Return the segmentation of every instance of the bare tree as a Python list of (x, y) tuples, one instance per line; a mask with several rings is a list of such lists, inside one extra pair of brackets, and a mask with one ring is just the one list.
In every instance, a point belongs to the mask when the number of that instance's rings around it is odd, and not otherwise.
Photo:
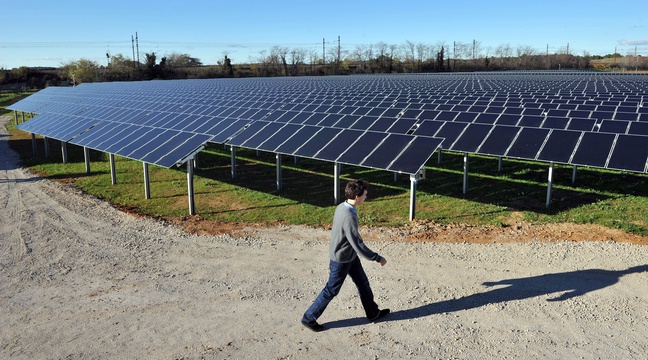
[(367, 51), (367, 47), (364, 45), (357, 45), (353, 51), (352, 52), (352, 60), (356, 61), (358, 63), (358, 67), (357, 71), (360, 72), (364, 72), (365, 70), (365, 64), (368, 59), (367, 57), (366, 59)]
[(427, 45), (423, 43), (418, 43), (416, 46), (417, 57), (418, 63), (417, 70), (422, 72), (423, 62), (431, 57), (431, 50), (432, 46)]
[(304, 67), (304, 63), (307, 55), (307, 50), (300, 48), (290, 50), (291, 75), (300, 75), (300, 68)]
[(416, 51), (416, 45), (414, 42), (407, 40), (402, 46), (404, 58), (405, 67), (405, 71), (416, 71), (419, 67), (417, 66)]

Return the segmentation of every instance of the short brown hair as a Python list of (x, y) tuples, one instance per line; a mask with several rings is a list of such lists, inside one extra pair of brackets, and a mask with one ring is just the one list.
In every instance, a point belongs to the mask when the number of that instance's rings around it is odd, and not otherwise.
[(368, 188), (368, 182), (364, 180), (358, 180), (352, 181), (347, 183), (345, 190), (345, 195), (348, 199), (353, 200), (358, 196), (362, 196)]

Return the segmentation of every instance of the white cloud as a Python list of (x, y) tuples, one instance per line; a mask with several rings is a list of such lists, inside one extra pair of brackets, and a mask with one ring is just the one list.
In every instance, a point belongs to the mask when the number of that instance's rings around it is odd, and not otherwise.
[(648, 39), (643, 39), (645, 40), (620, 40), (619, 43), (621, 45), (629, 46), (642, 45), (648, 45)]

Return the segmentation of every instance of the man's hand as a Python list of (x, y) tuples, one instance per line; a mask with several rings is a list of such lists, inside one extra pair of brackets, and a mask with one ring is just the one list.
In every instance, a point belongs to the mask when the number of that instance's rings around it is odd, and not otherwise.
[(380, 260), (380, 265), (383, 266), (387, 263), (387, 260), (383, 257), (381, 261)]

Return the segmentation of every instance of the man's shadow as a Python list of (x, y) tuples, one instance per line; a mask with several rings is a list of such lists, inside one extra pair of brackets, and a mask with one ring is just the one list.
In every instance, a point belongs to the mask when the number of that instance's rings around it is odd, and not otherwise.
[[(486, 282), (482, 285), (490, 287), (502, 286), (486, 292), (474, 294), (456, 299), (452, 299), (425, 305), (410, 309), (396, 311), (387, 316), (382, 322), (413, 319), (436, 314), (448, 313), (477, 308), (485, 305), (525, 299), (556, 293), (562, 293), (546, 301), (562, 301), (613, 285), (624, 275), (648, 271), (648, 264), (617, 271), (598, 269), (592, 269), (542, 275), (530, 277), (504, 280), (493, 282)], [(347, 327), (366, 324), (367, 320), (363, 318), (353, 318), (326, 323), (327, 328)]]

